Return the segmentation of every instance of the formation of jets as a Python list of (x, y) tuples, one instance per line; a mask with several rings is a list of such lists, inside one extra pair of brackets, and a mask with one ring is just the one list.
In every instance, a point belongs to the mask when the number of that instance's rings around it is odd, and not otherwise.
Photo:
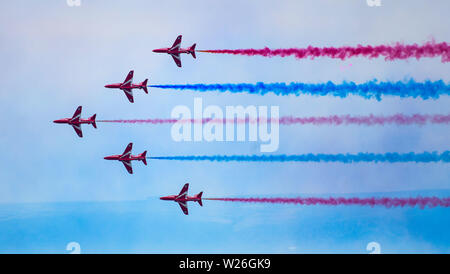
[[(134, 103), (133, 89), (141, 89), (148, 94), (147, 83), (149, 79), (145, 79), (143, 82), (136, 84), (133, 83), (133, 78), (134, 72), (132, 69), (122, 83), (109, 84), (105, 85), (105, 88), (116, 89), (122, 90), (125, 94), (130, 103)], [(132, 161), (141, 161), (147, 166), (147, 151), (137, 155), (131, 155), (132, 151), (133, 143), (129, 143), (124, 152), (119, 155), (113, 155), (104, 157), (105, 160), (114, 160), (122, 162), (129, 174), (133, 174)], [(81, 119), (82, 106), (79, 106), (71, 118), (65, 118), (52, 121), (58, 124), (67, 124), (72, 126), (79, 137), (83, 137), (83, 133), (81, 127), (82, 124), (92, 124), (93, 128), (97, 128), (96, 121), (96, 113), (87, 119)], [(184, 49), (180, 47), (181, 45), (182, 36), (180, 34), (170, 48), (163, 48), (152, 50), (156, 53), (166, 53), (172, 56), (173, 59), (178, 67), (182, 67), (180, 55), (181, 53), (189, 54), (196, 58), (195, 50), (196, 44)], [(198, 202), (201, 207), (202, 205), (202, 197), (203, 191), (194, 196), (188, 196), (188, 191), (189, 185), (188, 183), (183, 186), (181, 192), (177, 195), (173, 195), (160, 197), (161, 200), (169, 200), (177, 202), (185, 215), (188, 215), (188, 211), (187, 202), (191, 201)]]
[[(105, 85), (105, 88), (118, 89), (122, 90), (130, 102), (133, 103), (134, 101), (133, 93), (133, 89), (140, 89), (144, 90), (144, 92), (148, 94), (147, 84), (148, 80), (147, 78), (142, 82), (137, 84), (133, 84), (133, 76), (134, 72), (132, 69), (128, 74), (124, 81), (120, 83), (109, 84)], [(166, 48), (154, 49), (153, 52), (158, 53), (166, 53), (172, 56), (173, 59), (178, 67), (182, 66), (180, 55), (181, 53), (189, 54), (196, 58), (195, 50), (196, 44), (194, 43), (191, 47), (183, 49), (181, 46), (182, 35), (179, 35), (173, 44), (170, 48)]]
[(204, 206), (202, 204), (202, 196), (203, 192), (198, 193), (194, 196), (188, 196), (188, 191), (189, 185), (190, 184), (186, 183), (178, 195), (172, 195), (161, 197), (160, 198), (161, 200), (165, 200), (174, 201), (178, 203), (181, 209), (185, 215), (188, 215), (188, 209), (187, 202), (191, 201), (196, 202), (198, 202), (200, 206)]

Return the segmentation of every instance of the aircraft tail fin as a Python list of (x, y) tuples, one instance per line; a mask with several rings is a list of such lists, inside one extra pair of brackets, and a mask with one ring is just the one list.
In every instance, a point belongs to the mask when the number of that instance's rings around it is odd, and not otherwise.
[(196, 44), (194, 43), (189, 49), (190, 52), (194, 59), (196, 58), (195, 50)]
[(199, 192), (201, 193), (198, 193), (195, 197), (199, 199), (197, 202), (198, 202), (200, 206), (204, 206), (202, 204), (202, 196), (203, 192)]
[(141, 84), (142, 87), (145, 93), (148, 94), (147, 84), (148, 80), (149, 79), (145, 79)]
[(146, 156), (147, 151), (145, 151), (138, 156), (142, 157), (141, 161), (146, 165), (147, 165)]
[(96, 118), (96, 114), (95, 114), (88, 119), (93, 122), (92, 123), (92, 124), (94, 128), (97, 128), (96, 121), (95, 122)]

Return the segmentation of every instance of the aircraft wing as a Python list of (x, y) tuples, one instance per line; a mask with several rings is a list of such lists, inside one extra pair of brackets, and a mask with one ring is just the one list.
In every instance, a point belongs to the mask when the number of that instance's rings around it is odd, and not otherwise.
[(133, 94), (131, 89), (123, 89), (124, 92), (129, 101), (132, 103), (134, 102)]
[(80, 118), (82, 110), (82, 106), (79, 106), (76, 110), (72, 118), (71, 117), (71, 122), (78, 122)]
[(79, 137), (83, 137), (81, 126), (80, 124), (74, 124), (72, 125), (75, 131)]
[(172, 57), (178, 67), (182, 67), (181, 61), (180, 54), (176, 53), (178, 54), (171, 54)]
[(121, 158), (129, 156), (131, 154), (133, 143), (129, 143), (121, 156)]
[(188, 193), (189, 184), (187, 182), (183, 187), (182, 189), (176, 198), (177, 199), (185, 199)]
[(132, 84), (134, 71), (132, 69), (128, 74), (124, 81), (122, 85), (127, 86), (131, 85)]
[(122, 161), (122, 162), (127, 170), (130, 174), (133, 174), (133, 171), (131, 161)]
[(182, 37), (182, 35), (179, 35), (176, 39), (171, 48), (170, 47), (170, 51), (176, 51), (180, 48)]
[(178, 203), (180, 206), (180, 207), (185, 215), (188, 215), (188, 210), (187, 203), (185, 202), (178, 201)]

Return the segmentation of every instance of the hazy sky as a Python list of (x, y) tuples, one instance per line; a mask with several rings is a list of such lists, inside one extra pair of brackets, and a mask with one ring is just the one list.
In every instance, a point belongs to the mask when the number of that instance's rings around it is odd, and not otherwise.
[[(448, 197), (450, 169), (446, 163), (417, 164), (409, 163), (394, 164), (284, 163), (230, 163), (149, 161), (149, 166), (133, 162), (134, 174), (130, 176), (120, 163), (102, 160), (104, 156), (121, 153), (129, 142), (134, 142), (134, 155), (148, 149), (150, 156), (230, 154), (259, 154), (259, 142), (174, 142), (170, 134), (171, 125), (98, 124), (98, 129), (83, 125), (84, 138), (79, 138), (69, 126), (53, 124), (53, 120), (71, 116), (79, 104), (83, 106), (83, 118), (97, 113), (97, 119), (168, 118), (176, 105), (193, 106), (194, 98), (201, 97), (204, 105), (233, 106), (239, 105), (279, 106), (281, 115), (305, 116), (342, 114), (363, 115), (388, 115), (398, 113), (448, 114), (450, 99), (446, 95), (437, 100), (386, 98), (380, 101), (351, 97), (343, 99), (331, 97), (291, 96), (201, 93), (151, 89), (148, 95), (140, 91), (135, 92), (135, 104), (130, 104), (122, 92), (103, 88), (105, 84), (120, 82), (132, 68), (136, 83), (148, 78), (150, 84), (286, 82), (296, 81), (309, 83), (355, 81), (442, 80), (449, 82), (450, 63), (442, 63), (440, 58), (396, 61), (356, 58), (343, 61), (325, 58), (310, 60), (219, 55), (198, 53), (196, 59), (182, 55), (183, 68), (178, 68), (168, 55), (152, 53), (152, 49), (170, 46), (179, 34), (183, 35), (183, 48), (197, 42), (197, 49), (329, 46), (375, 45), (399, 42), (414, 43), (450, 41), (449, 18), (443, 11), (450, 9), (450, 1), (382, 0), (382, 7), (369, 7), (364, 0), (322, 1), (117, 1), (81, 0), (80, 7), (71, 7), (63, 0), (31, 2), (18, 0), (3, 2), (0, 20), (0, 56), (1, 62), (0, 113), (2, 123), (0, 169), (0, 252), (65, 252), (66, 242), (79, 241), (84, 251), (97, 252), (364, 252), (367, 242), (378, 241), (385, 252), (449, 252), (448, 209), (425, 209), (343, 208), (249, 205), (208, 201), (203, 208), (190, 203), (190, 216), (183, 216), (177, 204), (156, 200), (160, 196), (178, 193), (184, 183), (190, 182), (192, 195), (203, 190), (206, 196), (358, 195), (362, 193), (395, 192), (390, 196), (429, 193)], [(444, 125), (419, 126), (280, 126), (280, 146), (273, 154), (448, 151), (450, 128)], [(181, 247), (172, 243), (185, 241)]]

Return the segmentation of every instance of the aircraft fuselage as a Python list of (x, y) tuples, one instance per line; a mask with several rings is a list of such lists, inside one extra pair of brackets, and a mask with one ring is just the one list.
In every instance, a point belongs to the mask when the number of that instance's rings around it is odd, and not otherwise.
[(111, 160), (126, 161), (143, 160), (145, 158), (137, 155), (135, 156), (131, 155), (127, 157), (122, 157), (122, 155), (110, 155), (112, 156), (107, 156), (103, 158), (106, 160)]
[(59, 124), (68, 124), (72, 125), (87, 124), (93, 124), (94, 122), (94, 121), (87, 119), (78, 119), (78, 121), (72, 121), (72, 118), (66, 118), (62, 119), (55, 120), (52, 122)]
[(129, 89), (143, 89), (144, 87), (144, 85), (135, 84), (127, 85), (123, 85), (123, 83), (114, 83), (116, 84), (111, 84), (105, 85), (105, 88), (122, 89), (120, 90)]
[(176, 54), (187, 53), (185, 54), (189, 54), (193, 51), (189, 49), (184, 49), (180, 48), (176, 50), (170, 50), (170, 48), (161, 48), (159, 49), (154, 49), (153, 52), (158, 53)]
[(193, 196), (186, 196), (186, 198), (177, 198), (178, 195), (170, 195), (168, 196), (160, 197), (161, 200), (170, 200), (178, 202), (179, 201), (181, 202), (194, 201), (194, 202), (202, 200), (200, 199), (202, 198), (198, 198)]

